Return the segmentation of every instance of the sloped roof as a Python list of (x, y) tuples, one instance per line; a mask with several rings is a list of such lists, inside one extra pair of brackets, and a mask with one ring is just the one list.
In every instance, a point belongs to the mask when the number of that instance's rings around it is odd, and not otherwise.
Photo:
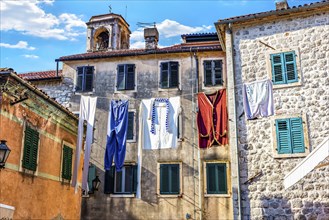
[(294, 13), (303, 11), (316, 8), (325, 6), (329, 6), (329, 0), (322, 0), (322, 1), (306, 4), (290, 7), (286, 8), (288, 9), (274, 10), (251, 14), (243, 15), (224, 19), (220, 19), (216, 24), (223, 24), (239, 22), (244, 22), (255, 19), (259, 19), (267, 17), (273, 15), (283, 15), (289, 13)]
[(167, 47), (159, 48), (151, 50), (141, 49), (129, 49), (123, 50), (105, 51), (89, 52), (80, 54), (76, 54), (67, 56), (63, 56), (55, 61), (69, 61), (78, 60), (97, 59), (115, 57), (135, 56), (142, 55), (159, 54), (178, 53), (182, 52), (201, 51), (221, 51), (221, 46), (220, 48), (219, 42), (199, 42), (197, 43), (187, 43), (179, 44)]
[(45, 71), (31, 72), (23, 73), (19, 74), (20, 77), (28, 81), (35, 81), (48, 80), (52, 80), (61, 79), (62, 74), (62, 70), (59, 70), (58, 72), (58, 76), (56, 70), (47, 70), (49, 71)]

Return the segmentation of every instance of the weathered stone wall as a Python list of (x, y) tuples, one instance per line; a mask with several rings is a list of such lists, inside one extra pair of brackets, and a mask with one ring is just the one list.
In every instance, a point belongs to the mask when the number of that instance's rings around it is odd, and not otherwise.
[[(95, 67), (94, 90), (92, 96), (98, 96), (94, 137), (94, 143), (92, 147), (91, 162), (99, 167), (98, 171), (102, 184), (101, 189), (90, 197), (83, 199), (82, 214), (82, 219), (184, 219), (187, 212), (194, 218), (199, 216), (200, 201), (198, 171), (198, 160), (197, 129), (192, 127), (196, 125), (196, 116), (195, 111), (197, 104), (192, 102), (196, 97), (195, 83), (196, 65), (194, 57), (187, 53), (180, 54), (170, 54), (114, 58), (101, 60), (93, 60), (69, 62), (65, 62), (63, 66), (64, 76), (74, 80), (77, 66), (89, 65)], [(182, 131), (183, 141), (179, 142), (177, 149), (143, 150), (142, 175), (142, 199), (120, 197), (115, 199), (110, 195), (103, 193), (104, 173), (100, 170), (103, 168), (104, 154), (106, 144), (107, 122), (110, 99), (129, 99), (129, 109), (135, 110), (138, 118), (140, 100), (155, 97), (171, 97), (180, 95), (182, 108)], [(203, 219), (232, 219), (232, 200), (231, 196), (221, 197), (212, 196), (204, 197), (204, 183), (203, 162), (209, 160), (230, 161), (230, 147), (216, 147), (201, 151), (201, 198)], [(182, 197), (161, 197), (157, 195), (158, 172), (157, 164), (164, 161), (182, 161)], [(164, 61), (180, 61), (180, 89), (159, 90), (159, 62)], [(136, 64), (137, 87), (135, 92), (115, 92), (117, 65), (126, 63)], [(137, 162), (137, 153), (138, 129), (136, 129), (136, 142), (127, 144), (126, 162)], [(202, 84), (202, 58), (224, 58), (224, 54), (220, 52), (198, 52), (200, 72), (199, 80)], [(71, 110), (75, 111), (79, 109), (80, 94), (73, 94), (71, 101)], [(228, 174), (228, 187), (231, 192), (230, 174)], [(136, 118), (137, 127), (139, 122)]]
[[(311, 150), (317, 147), (329, 134), (329, 12), (319, 12), (313, 15), (270, 21), (243, 27), (233, 27), (235, 57), (234, 58), (236, 75), (237, 105), (237, 117), (243, 113), (242, 94), (242, 83), (268, 78), (270, 70), (268, 64), (269, 54), (287, 48), (297, 48), (299, 52), (298, 57), (299, 66), (298, 71), (301, 76), (301, 85), (287, 88), (274, 89), (275, 115), (286, 115), (303, 114), (307, 116), (307, 122), (302, 125), (308, 128), (308, 137)], [(274, 133), (272, 129), (274, 116), (267, 118), (262, 118), (247, 121), (243, 115), (238, 120), (238, 133), (241, 191), (242, 189), (242, 208), (244, 219), (329, 219), (329, 166), (314, 170), (296, 184), (287, 190), (284, 189), (283, 182), (284, 176), (295, 167), (295, 165), (304, 158), (290, 158), (274, 159), (273, 150)], [(244, 183), (260, 171), (261, 175), (248, 183)], [(265, 46), (262, 42), (270, 46)]]

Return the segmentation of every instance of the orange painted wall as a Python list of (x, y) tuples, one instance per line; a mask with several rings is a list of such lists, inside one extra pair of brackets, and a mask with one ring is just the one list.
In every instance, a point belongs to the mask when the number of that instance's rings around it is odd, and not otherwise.
[[(50, 118), (44, 118), (20, 104), (10, 106), (5, 97), (1, 105), (0, 120), (0, 139), (7, 140), (7, 145), (12, 149), (7, 162), (8, 166), (0, 171), (0, 203), (15, 207), (14, 219), (51, 219), (60, 215), (65, 219), (80, 219), (81, 199), (81, 191), (80, 188), (76, 194), (73, 188), (68, 183), (64, 184), (60, 181), (61, 169), (62, 145), (63, 141), (70, 143), (74, 148), (76, 145), (77, 135), (67, 131), (58, 124), (52, 122)], [(24, 140), (24, 127), (26, 123), (35, 126), (39, 131), (39, 135), (40, 139), (39, 143), (38, 164), (37, 172), (36, 176), (31, 176), (19, 171), (21, 164), (22, 148)], [(81, 182), (82, 170), (82, 157), (79, 170), (78, 181)], [(73, 123), (72, 127), (77, 127)]]

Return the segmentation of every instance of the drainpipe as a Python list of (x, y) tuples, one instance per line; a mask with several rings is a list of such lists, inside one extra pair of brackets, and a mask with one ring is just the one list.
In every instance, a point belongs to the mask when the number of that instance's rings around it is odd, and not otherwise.
[(60, 62), (56, 61), (56, 77), (58, 77), (59, 71), (59, 63)]
[[(234, 59), (234, 45), (233, 36), (232, 23), (228, 23), (228, 34), (230, 34), (230, 45), (227, 45), (227, 51), (228, 49), (231, 55), (229, 58), (227, 55), (227, 59), (230, 59), (232, 74), (232, 88), (227, 88), (231, 90), (232, 98), (232, 102), (230, 102), (234, 105), (233, 112), (235, 123), (232, 123), (233, 128), (232, 129), (233, 131), (231, 135), (235, 137), (229, 139), (235, 139), (235, 144), (236, 150), (235, 154), (232, 154), (232, 159), (235, 155), (236, 166), (237, 184), (238, 204), (238, 211), (239, 211), (238, 215), (238, 219), (242, 220), (241, 203), (241, 199), (240, 180), (240, 176), (239, 159), (238, 138), (238, 130), (237, 132), (238, 124), (238, 119), (236, 111), (236, 101), (235, 84), (236, 86), (235, 80)], [(227, 63), (229, 63), (229, 60), (227, 60)]]

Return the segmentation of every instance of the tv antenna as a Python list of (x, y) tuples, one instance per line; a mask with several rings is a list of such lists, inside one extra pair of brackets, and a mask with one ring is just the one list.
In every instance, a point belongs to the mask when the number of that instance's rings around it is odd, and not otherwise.
[(152, 27), (152, 25), (155, 29), (156, 25), (156, 22), (137, 22), (137, 26), (141, 28), (143, 28)]
[(111, 5), (107, 6), (109, 7), (109, 13), (112, 13), (112, 9)]

